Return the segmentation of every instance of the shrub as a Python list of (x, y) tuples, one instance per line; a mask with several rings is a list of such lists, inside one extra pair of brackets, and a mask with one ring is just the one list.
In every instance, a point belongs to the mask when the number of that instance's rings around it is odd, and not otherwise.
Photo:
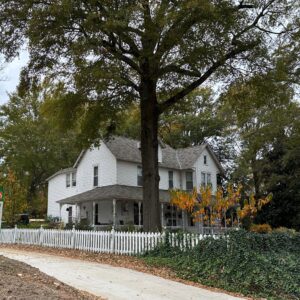
[(268, 224), (252, 224), (250, 227), (250, 231), (253, 232), (266, 234), (264, 233), (271, 233), (272, 231), (272, 229), (270, 225)]
[(280, 227), (273, 229), (273, 232), (280, 233), (285, 233), (291, 235), (296, 235), (297, 233), (298, 232), (294, 229), (292, 229), (284, 227)]
[(240, 230), (229, 233), (228, 239), (225, 238), (216, 240), (209, 238), (203, 240), (195, 247), (186, 251), (182, 251), (167, 244), (163, 244), (152, 252), (149, 252), (144, 258), (148, 263), (166, 266), (171, 268), (182, 278), (198, 282), (207, 285), (222, 288), (230, 291), (242, 293), (249, 296), (264, 297), (270, 299), (300, 299), (300, 262), (299, 258), (300, 248), (300, 233), (293, 236), (283, 233), (260, 234)]

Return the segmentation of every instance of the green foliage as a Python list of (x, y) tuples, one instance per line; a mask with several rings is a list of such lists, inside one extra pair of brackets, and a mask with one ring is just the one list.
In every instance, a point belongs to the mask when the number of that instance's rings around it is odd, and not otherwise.
[(28, 207), (26, 199), (27, 192), (25, 188), (21, 184), (19, 180), (16, 177), (13, 171), (9, 170), (6, 174), (0, 172), (0, 185), (4, 187), (5, 197), (3, 212), (3, 220), (8, 226), (12, 226), (18, 221), (19, 217), (18, 215), (27, 212)]
[(256, 223), (269, 223), (272, 227), (285, 226), (299, 229), (300, 199), (300, 185), (299, 175), (300, 169), (299, 160), (300, 134), (300, 105), (294, 98), (293, 84), (285, 78), (283, 72), (276, 61), (274, 70), (262, 75), (257, 75), (249, 80), (236, 82), (221, 98), (223, 102), (221, 113), (231, 126), (231, 132), (240, 142), (240, 153), (236, 162), (236, 167), (232, 174), (232, 181), (241, 182), (244, 188), (243, 193), (248, 194), (254, 190), (257, 199), (271, 193), (273, 197), (272, 202), (264, 207), (256, 219)]
[(27, 81), (23, 78), (17, 93), (11, 95), (8, 102), (0, 107), (0, 149), (1, 167), (4, 173), (12, 170), (25, 191), (24, 195), (29, 205), (31, 214), (35, 216), (44, 217), (46, 209), (46, 179), (61, 168), (69, 167), (74, 161), (81, 149), (76, 145), (75, 131), (60, 130), (53, 120), (45, 117), (41, 112), (41, 107), (44, 99), (50, 96), (47, 92), (47, 86), (36, 86), (30, 90), (22, 91)]
[(169, 267), (173, 270), (182, 278), (198, 282), (207, 285), (222, 288), (229, 291), (238, 292), (251, 296), (260, 297), (264, 297), (268, 299), (299, 299), (300, 295), (300, 262), (299, 258), (300, 244), (300, 234), (291, 235), (283, 233), (262, 234), (252, 233), (241, 230), (229, 233), (228, 241), (225, 238), (216, 240), (211, 238), (204, 239), (194, 248), (183, 252), (177, 248), (173, 248), (168, 245), (164, 244), (152, 252), (148, 253), (143, 259), (150, 264)]
[[(176, 104), (184, 104), (185, 97), (211, 80), (230, 79), (250, 70), (260, 72), (268, 66), (270, 57), (278, 47), (289, 47), (292, 39), (297, 45), (295, 20), (299, 14), (298, 0), (275, 0), (267, 1), (253, 0), (247, 5), (244, 1), (228, 0), (176, 0), (90, 1), (69, 0), (53, 1), (24, 1), (2, 0), (0, 6), (0, 51), (8, 60), (16, 56), (22, 44), (28, 41), (30, 52), (30, 71), (36, 76), (43, 72), (59, 82), (58, 92), (63, 90), (62, 96), (49, 99), (49, 106), (54, 114), (67, 125), (76, 124), (81, 130), (82, 139), (89, 142), (93, 141), (114, 126), (116, 115), (137, 102), (141, 107), (141, 143), (143, 172), (148, 175), (143, 177), (144, 197), (144, 225), (146, 229), (151, 230), (160, 227), (158, 215), (159, 190), (157, 155), (158, 148), (157, 138), (159, 117), (170, 112)], [(197, 130), (193, 130), (194, 138), (199, 141), (202, 137), (197, 135)], [(198, 128), (198, 124), (192, 118), (191, 127)], [(151, 210), (151, 217), (146, 216)]]

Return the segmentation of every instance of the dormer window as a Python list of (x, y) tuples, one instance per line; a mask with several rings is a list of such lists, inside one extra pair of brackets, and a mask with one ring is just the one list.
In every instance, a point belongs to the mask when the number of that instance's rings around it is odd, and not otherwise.
[(72, 174), (68, 173), (66, 175), (66, 186), (67, 188), (71, 186), (71, 175)]
[(98, 166), (94, 166), (93, 173), (93, 186), (96, 187), (97, 187), (99, 182), (98, 181), (99, 173), (98, 175), (99, 171), (99, 167)]
[(207, 157), (208, 156), (204, 155), (204, 165), (207, 165)]

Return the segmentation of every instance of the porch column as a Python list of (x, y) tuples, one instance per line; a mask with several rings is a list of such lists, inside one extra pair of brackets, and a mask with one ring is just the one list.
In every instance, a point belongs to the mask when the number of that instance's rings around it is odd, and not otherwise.
[(138, 203), (138, 225), (141, 226), (141, 204), (142, 204), (140, 200)]
[(74, 223), (77, 223), (78, 207), (77, 203), (75, 203), (75, 210), (74, 219)]
[(115, 229), (116, 223), (116, 199), (113, 199), (113, 226)]
[(79, 208), (78, 213), (78, 217), (77, 215), (78, 219), (79, 224), (81, 221), (81, 215), (82, 205), (83, 204), (79, 203), (78, 208)]
[(93, 201), (92, 206), (92, 226), (96, 225), (95, 224), (95, 201)]
[(61, 223), (62, 219), (62, 206), (63, 206), (60, 202), (59, 207), (59, 220)]
[(161, 203), (161, 226), (164, 227), (164, 203)]

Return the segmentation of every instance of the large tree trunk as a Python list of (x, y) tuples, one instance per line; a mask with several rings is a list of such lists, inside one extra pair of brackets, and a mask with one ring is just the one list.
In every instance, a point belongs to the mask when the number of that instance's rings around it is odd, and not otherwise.
[(150, 80), (144, 80), (141, 84), (141, 93), (140, 91), (141, 100), (140, 104), (141, 110), (141, 143), (143, 182), (143, 227), (144, 231), (155, 231), (161, 229), (159, 195), (159, 186), (158, 157), (158, 120), (159, 116), (157, 104), (156, 91), (155, 83)]

